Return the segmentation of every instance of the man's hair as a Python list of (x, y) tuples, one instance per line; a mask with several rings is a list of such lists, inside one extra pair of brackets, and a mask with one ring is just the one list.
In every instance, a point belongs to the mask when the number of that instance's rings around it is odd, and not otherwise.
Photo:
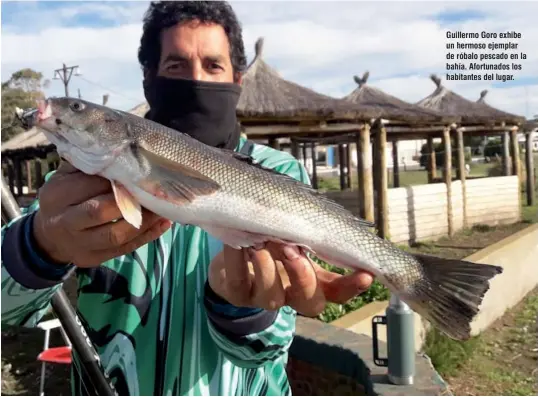
[(143, 18), (143, 32), (138, 53), (138, 58), (144, 72), (144, 76), (147, 78), (155, 74), (158, 68), (161, 52), (161, 31), (181, 23), (196, 20), (205, 23), (214, 23), (222, 26), (227, 36), (230, 47), (230, 57), (234, 74), (243, 72), (246, 68), (246, 58), (242, 35), (242, 29), (234, 11), (228, 3), (223, 1), (160, 1), (151, 3)]

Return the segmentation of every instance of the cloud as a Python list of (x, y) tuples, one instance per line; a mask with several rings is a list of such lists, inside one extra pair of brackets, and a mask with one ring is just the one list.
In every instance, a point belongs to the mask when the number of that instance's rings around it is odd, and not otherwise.
[[(433, 91), (434, 86), (427, 76), (434, 72), (444, 78), (446, 61), (446, 30), (472, 32), (491, 31), (496, 32), (516, 30), (522, 33), (518, 50), (527, 54), (527, 60), (521, 62), (524, 68), (516, 74), (516, 81), (509, 83), (485, 82), (445, 82), (446, 86), (475, 101), (482, 89), (489, 89), (488, 103), (514, 113), (530, 116), (538, 112), (538, 53), (535, 49), (538, 38), (538, 26), (531, 16), (538, 14), (538, 3), (526, 2), (382, 2), (231, 2), (244, 27), (244, 37), (248, 58), (252, 60), (256, 38), (265, 36), (264, 59), (288, 79), (326, 94), (341, 98), (355, 88), (352, 76), (370, 70), (370, 83), (404, 100), (416, 102)], [(81, 78), (73, 78), (71, 85), (73, 94), (79, 87), (84, 98), (98, 102), (104, 93), (110, 93), (110, 106), (128, 109), (143, 101), (140, 69), (136, 58), (141, 31), (141, 21), (148, 2), (80, 2), (62, 3), (46, 2), (28, 3), (2, 3), (2, 81), (20, 67), (32, 67), (50, 76), (63, 62), (80, 65), (84, 74)], [(58, 95), (63, 94), (63, 86), (54, 80), (47, 94)]]

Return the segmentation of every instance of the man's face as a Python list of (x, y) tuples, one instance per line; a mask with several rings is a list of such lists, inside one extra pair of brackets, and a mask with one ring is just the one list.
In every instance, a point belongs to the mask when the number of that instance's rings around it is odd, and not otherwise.
[(169, 78), (180, 78), (214, 82), (234, 83), (234, 75), (230, 55), (230, 44), (223, 28), (217, 24), (200, 23), (199, 21), (189, 21), (166, 29), (161, 34), (161, 54), (158, 75)]

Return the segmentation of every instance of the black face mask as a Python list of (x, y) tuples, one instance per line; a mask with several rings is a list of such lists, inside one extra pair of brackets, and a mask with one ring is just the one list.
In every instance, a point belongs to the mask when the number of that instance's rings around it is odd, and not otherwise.
[(236, 108), (241, 92), (241, 88), (238, 84), (209, 82), (185, 79), (174, 79), (157, 76), (145, 88), (145, 96), (151, 109), (145, 117), (149, 119), (189, 135), (201, 142), (214, 147), (229, 149), (235, 149), (239, 141), (240, 135), (240, 128), (236, 118)]

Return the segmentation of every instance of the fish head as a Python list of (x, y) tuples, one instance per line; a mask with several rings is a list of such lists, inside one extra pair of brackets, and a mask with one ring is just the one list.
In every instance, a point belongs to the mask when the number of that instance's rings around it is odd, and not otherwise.
[(43, 131), (49, 140), (56, 145), (58, 152), (76, 167), (89, 174), (97, 174), (112, 162), (121, 151), (129, 142), (128, 129), (120, 113), (112, 109), (79, 99), (63, 97), (64, 98), (50, 98), (46, 100), (39, 100), (37, 110), (34, 119), (33, 126)]

